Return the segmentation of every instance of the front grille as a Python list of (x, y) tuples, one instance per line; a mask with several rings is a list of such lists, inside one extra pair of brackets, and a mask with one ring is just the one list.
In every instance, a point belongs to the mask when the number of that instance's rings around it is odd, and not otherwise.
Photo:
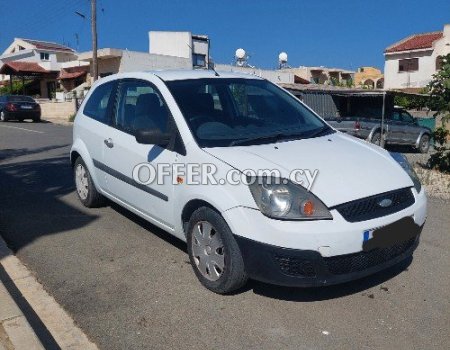
[[(353, 222), (363, 221), (381, 217), (400, 211), (414, 204), (414, 197), (411, 188), (400, 189), (356, 200), (333, 207), (348, 221)], [(379, 203), (385, 199), (393, 202), (387, 207), (382, 207)]]
[(379, 265), (395, 258), (404, 253), (414, 245), (416, 238), (412, 238), (404, 242), (385, 248), (380, 248), (374, 249), (368, 252), (361, 252), (352, 254), (330, 257), (324, 258), (325, 264), (331, 274), (336, 275), (341, 275), (361, 271)]
[(282, 272), (287, 275), (298, 277), (316, 277), (316, 272), (313, 263), (309, 260), (290, 256), (282, 255), (276, 255), (275, 258)]

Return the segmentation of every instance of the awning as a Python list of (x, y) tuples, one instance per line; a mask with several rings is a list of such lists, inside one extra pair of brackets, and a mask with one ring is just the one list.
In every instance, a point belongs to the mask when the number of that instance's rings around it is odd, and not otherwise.
[(62, 69), (60, 73), (59, 74), (58, 79), (61, 80), (75, 79), (83, 76), (87, 74), (87, 71), (83, 70), (73, 71), (69, 71)]
[(10, 61), (12, 62), (7, 62), (3, 64), (3, 65), (0, 69), (0, 74), (8, 75), (25, 76), (35, 76), (39, 75), (53, 73), (45, 69), (38, 64), (39, 63), (32, 62)]

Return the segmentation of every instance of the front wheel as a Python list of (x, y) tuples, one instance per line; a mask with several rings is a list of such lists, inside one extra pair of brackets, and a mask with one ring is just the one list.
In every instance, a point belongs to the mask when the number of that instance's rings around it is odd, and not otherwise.
[(207, 207), (201, 207), (194, 212), (190, 219), (188, 227), (187, 236), (188, 252), (191, 264), (198, 279), (208, 289), (219, 294), (224, 294), (232, 292), (238, 289), (244, 285), (248, 278), (244, 268), (244, 264), (242, 256), (237, 243), (229, 227), (221, 215), (212, 209)]
[(430, 139), (429, 135), (425, 134), (423, 134), (419, 142), (419, 146), (418, 149), (420, 153), (428, 153), (428, 152), (430, 145)]

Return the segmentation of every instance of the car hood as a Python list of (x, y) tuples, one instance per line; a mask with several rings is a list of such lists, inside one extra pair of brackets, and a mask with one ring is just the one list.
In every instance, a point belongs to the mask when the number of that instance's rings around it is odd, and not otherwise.
[(310, 190), (317, 196), (329, 207), (357, 199), (401, 188), (413, 186), (412, 180), (388, 152), (376, 146), (341, 133), (334, 134), (321, 137), (299, 140), (259, 145), (209, 148), (204, 149), (209, 154), (241, 171), (248, 169), (257, 170), (270, 170), (275, 169), (280, 172), (282, 177), (288, 178), (293, 170), (299, 169), (312, 171), (319, 170)]

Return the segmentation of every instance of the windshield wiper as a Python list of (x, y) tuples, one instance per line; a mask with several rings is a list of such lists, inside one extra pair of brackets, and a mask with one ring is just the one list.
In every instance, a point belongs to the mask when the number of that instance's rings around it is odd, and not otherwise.
[(307, 132), (287, 133), (283, 133), (279, 132), (274, 134), (269, 135), (265, 135), (240, 139), (235, 140), (230, 143), (229, 146), (243, 145), (257, 143), (257, 142), (274, 143), (278, 142), (282, 140), (289, 140), (307, 138), (311, 138), (326, 135), (334, 130), (327, 126), (324, 126), (310, 134), (305, 133)]
[(274, 133), (276, 134), (258, 136), (254, 137), (247, 138), (235, 140), (230, 143), (229, 146), (243, 145), (248, 144), (252, 144), (256, 142), (262, 141), (268, 143), (275, 143), (281, 140), (289, 139), (301, 135), (300, 133), (294, 133), (290, 134), (282, 133)]
[(332, 132), (333, 131), (330, 127), (326, 126), (324, 126), (319, 129), (313, 132), (312, 134), (308, 135), (308, 138), (312, 138), (320, 136), (323, 136), (328, 134)]

